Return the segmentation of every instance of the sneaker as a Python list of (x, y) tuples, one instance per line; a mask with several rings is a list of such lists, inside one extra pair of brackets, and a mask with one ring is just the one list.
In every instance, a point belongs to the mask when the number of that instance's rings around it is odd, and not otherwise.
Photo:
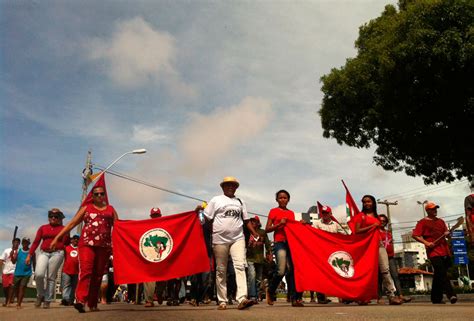
[(44, 297), (37, 297), (36, 301), (34, 305), (37, 308), (41, 307), (41, 305), (44, 301)]
[(154, 303), (152, 302), (147, 301), (144, 306), (146, 308), (155, 306), (154, 305)]
[(292, 304), (291, 302), (292, 307), (304, 307), (304, 305), (302, 301), (303, 300), (292, 300)]
[(84, 304), (80, 302), (76, 302), (74, 305), (74, 308), (80, 313), (84, 313), (86, 312), (84, 308)]
[(43, 305), (43, 309), (49, 309), (50, 307), (50, 302), (44, 302)]
[(219, 310), (226, 310), (226, 303), (223, 302), (219, 304), (218, 309)]
[(266, 300), (268, 305), (274, 305), (274, 300), (273, 300), (271, 295), (270, 294), (268, 287), (266, 290)]
[(253, 300), (244, 299), (244, 300), (240, 302), (238, 306), (238, 310), (243, 310), (248, 308), (255, 304), (255, 301)]
[(451, 296), (450, 300), (451, 304), (455, 304), (457, 301), (457, 296)]

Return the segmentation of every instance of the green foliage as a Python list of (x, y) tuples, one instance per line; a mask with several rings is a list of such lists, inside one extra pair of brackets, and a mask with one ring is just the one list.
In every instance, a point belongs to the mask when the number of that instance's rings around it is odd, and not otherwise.
[(355, 44), (358, 51), (357, 57), (348, 59), (343, 67), (336, 69), (321, 78), (324, 96), (320, 113), (324, 137), (336, 139), (338, 143), (365, 149), (376, 144), (374, 162), (386, 170), (403, 171), (412, 176), (422, 176), (426, 183), (449, 181), (474, 176), (473, 138), (474, 118), (474, 101), (472, 84), (474, 48), (474, 1), (464, 0), (431, 1), (425, 0), (400, 0), (398, 9), (391, 5), (387, 5), (381, 16), (360, 27), (359, 36)]
[(149, 247), (153, 247), (157, 248), (159, 243), (163, 244), (164, 248), (165, 246), (165, 249), (168, 241), (168, 239), (164, 237), (160, 237), (156, 235), (150, 235), (145, 239), (144, 246)]

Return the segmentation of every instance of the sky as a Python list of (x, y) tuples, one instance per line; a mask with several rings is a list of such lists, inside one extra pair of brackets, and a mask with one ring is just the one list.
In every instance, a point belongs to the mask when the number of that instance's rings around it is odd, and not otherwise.
[[(425, 187), (422, 179), (385, 171), (373, 163), (374, 149), (359, 149), (338, 145), (335, 140), (323, 138), (319, 114), (322, 98), (320, 77), (344, 65), (346, 59), (356, 55), (354, 44), (360, 26), (377, 17), (390, 1), (373, 0), (333, 1), (35, 1), (0, 1), (0, 94), (2, 105), (0, 112), (0, 248), (6, 248), (10, 243), (15, 225), (19, 227), (18, 236), (33, 238), (39, 226), (47, 223), (47, 210), (53, 207), (61, 208), (69, 221), (78, 209), (82, 193), (82, 172), (89, 149), (95, 166), (106, 167), (122, 154), (137, 148), (147, 148), (147, 154), (124, 156), (112, 169), (118, 172), (164, 188), (205, 200), (221, 193), (219, 184), (224, 176), (235, 176), (242, 183), (236, 194), (245, 201), (249, 211), (263, 215), (276, 205), (274, 192), (284, 188), (292, 194), (289, 209), (303, 213), (318, 200), (332, 207), (337, 217), (343, 219), (345, 208), (345, 192), (340, 179), (345, 181), (357, 202), (367, 193), (399, 204), (390, 208), (395, 234), (408, 231), (423, 214), (419, 201), (429, 200), (440, 204), (439, 216), (452, 220), (463, 214), (463, 201), (469, 190), (467, 181)], [(108, 174), (106, 178), (110, 201), (122, 219), (147, 219), (151, 207), (160, 207), (165, 216), (194, 209), (199, 202), (171, 194)], [(378, 212), (387, 212), (383, 205)]]

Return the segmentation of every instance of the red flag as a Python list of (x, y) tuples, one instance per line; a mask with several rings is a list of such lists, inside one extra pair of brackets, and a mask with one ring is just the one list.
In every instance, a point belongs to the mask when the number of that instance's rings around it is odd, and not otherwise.
[(104, 173), (102, 174), (101, 174), (91, 190), (89, 192), (85, 199), (83, 201), (81, 205), (81, 207), (82, 207), (88, 204), (92, 204), (93, 202), (93, 197), (92, 193), (93, 189), (97, 187), (101, 187), (103, 188), (105, 193), (104, 200), (107, 206), (109, 204), (108, 199), (107, 191), (105, 181), (105, 173)]
[(346, 215), (347, 223), (353, 234), (354, 232), (355, 234), (355, 227), (352, 220), (353, 217), (360, 212), (352, 196), (343, 180), (342, 181), (342, 182), (346, 191)]
[(209, 271), (210, 265), (201, 225), (197, 214), (193, 211), (184, 213), (152, 219), (132, 221), (118, 221), (114, 223), (113, 236), (114, 278), (116, 284), (149, 282), (154, 281), (162, 281)]
[(317, 202), (318, 214), (318, 218), (321, 219), (323, 205), (318, 201)]
[[(298, 292), (309, 290), (320, 292), (330, 296), (334, 296), (346, 299), (365, 301), (378, 298), (378, 266), (379, 232), (375, 229), (363, 234), (347, 235), (326, 232), (298, 222), (287, 221), (285, 231), (289, 244), (292, 259), (294, 266), (296, 288)], [(313, 250), (316, 243), (318, 250)]]

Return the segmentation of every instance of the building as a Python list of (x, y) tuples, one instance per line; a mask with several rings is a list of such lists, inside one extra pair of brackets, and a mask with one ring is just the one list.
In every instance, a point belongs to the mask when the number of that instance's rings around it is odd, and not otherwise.
[(416, 241), (412, 237), (412, 232), (401, 234), (402, 242), (402, 249), (395, 251), (395, 256), (398, 261), (400, 266), (412, 268), (418, 268), (422, 265), (426, 263), (428, 259), (425, 247), (424, 245)]

